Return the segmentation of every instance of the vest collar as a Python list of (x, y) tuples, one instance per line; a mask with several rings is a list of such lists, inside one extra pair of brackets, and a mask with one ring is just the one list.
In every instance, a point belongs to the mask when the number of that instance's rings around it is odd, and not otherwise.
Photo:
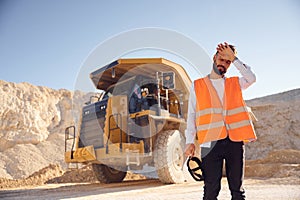
[[(211, 80), (210, 75), (209, 73), (207, 76), (209, 80)], [(224, 79), (225, 81), (226, 77), (227, 76), (224, 76), (219, 79)], [(214, 78), (213, 80), (215, 80)]]

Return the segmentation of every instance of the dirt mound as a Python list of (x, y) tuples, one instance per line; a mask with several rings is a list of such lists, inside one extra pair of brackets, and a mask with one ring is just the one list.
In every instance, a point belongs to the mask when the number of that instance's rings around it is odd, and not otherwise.
[[(292, 181), (296, 184), (300, 184), (300, 150), (285, 149), (287, 150), (276, 150), (269, 153), (268, 156), (262, 159), (254, 160), (250, 160), (246, 161), (245, 172), (245, 177), (258, 178), (287, 178)], [(94, 183), (99, 181), (96, 178), (92, 169), (91, 165), (86, 165), (77, 169), (75, 169), (64, 171), (59, 164), (51, 164), (50, 165), (34, 173), (26, 178), (22, 179), (10, 179), (0, 178), (0, 188), (10, 188), (29, 187), (46, 184), (57, 183)], [(145, 176), (128, 172), (124, 180), (137, 180), (148, 179)]]
[[(50, 179), (45, 183), (80, 183), (87, 182), (91, 183), (94, 182), (98, 182), (98, 181), (93, 171), (92, 172), (92, 167), (91, 165), (87, 165), (83, 167), (82, 168), (69, 170), (64, 172), (61, 176), (53, 178), (54, 179)], [(124, 180), (137, 180), (146, 179), (146, 177), (142, 175), (131, 173), (133, 172), (128, 172)]]
[(257, 137), (257, 141), (246, 145), (246, 159), (251, 160), (261, 159), (267, 156), (269, 152), (277, 150), (291, 149), (300, 150), (300, 136), (299, 132), (300, 128), (300, 89), (296, 89), (282, 93), (268, 96), (247, 101), (247, 105), (250, 106), (253, 112), (256, 116), (258, 120), (254, 122), (254, 126), (256, 131)]
[(65, 171), (62, 175), (48, 180), (46, 183), (71, 183), (96, 182), (97, 180), (92, 170), (90, 165), (89, 165), (82, 167), (83, 168), (69, 170)]
[(254, 161), (250, 161), (248, 162), (263, 163), (276, 163), (295, 164), (300, 164), (300, 150), (286, 149), (282, 149), (284, 150), (275, 150), (270, 152), (267, 157), (263, 159), (259, 159)]
[[(96, 178), (92, 169), (91, 165), (87, 165), (81, 168), (63, 171), (59, 164), (50, 164), (50, 165), (34, 173), (26, 178), (22, 179), (12, 179), (0, 178), (0, 188), (10, 188), (29, 187), (46, 184), (57, 183), (85, 183), (85, 182), (89, 183), (98, 182)], [(124, 180), (138, 180), (147, 179), (145, 176), (128, 172)]]
[(250, 177), (271, 178), (280, 178), (293, 177), (297, 179), (300, 185), (300, 151), (298, 150), (287, 149), (285, 150), (279, 150), (273, 151), (268, 154), (268, 156), (263, 159), (253, 160), (246, 161), (245, 174), (246, 177)]
[(61, 176), (63, 173), (63, 171), (59, 165), (55, 164), (50, 164), (50, 165), (34, 173), (28, 177), (23, 179), (12, 179), (0, 178), (0, 188), (14, 188), (26, 186), (30, 186), (41, 185), (48, 181), (50, 179)]

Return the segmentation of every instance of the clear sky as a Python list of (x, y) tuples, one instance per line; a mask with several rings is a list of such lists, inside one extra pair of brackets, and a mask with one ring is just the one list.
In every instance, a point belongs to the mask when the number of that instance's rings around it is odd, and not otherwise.
[[(239, 59), (251, 66), (257, 77), (257, 82), (244, 93), (245, 98), (249, 99), (277, 93), (296, 88), (300, 88), (300, 66), (299, 62), (300, 44), (300, 0), (251, 0), (246, 1), (242, 0), (229, 1), (173, 0), (164, 1), (154, 0), (148, 1), (142, 0), (25, 0), (0, 0), (0, 79), (11, 82), (27, 82), (41, 86), (46, 86), (56, 89), (64, 88), (73, 90), (80, 68), (92, 51), (98, 46), (109, 39), (128, 31), (150, 27), (172, 30), (189, 38), (203, 48), (212, 59), (216, 45), (221, 42), (226, 41), (235, 45), (237, 49)], [(108, 60), (103, 55), (103, 63), (99, 62), (99, 66), (107, 64)], [(237, 73), (235, 68), (231, 67), (228, 75)], [(151, 51), (148, 51), (149, 57), (153, 56)], [(192, 75), (192, 79), (198, 78)]]

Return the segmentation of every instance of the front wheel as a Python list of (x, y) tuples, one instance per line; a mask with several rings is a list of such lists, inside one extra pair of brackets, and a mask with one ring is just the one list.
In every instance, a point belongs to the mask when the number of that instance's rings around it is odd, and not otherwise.
[(121, 171), (110, 167), (102, 164), (92, 164), (92, 167), (95, 174), (98, 180), (102, 183), (113, 183), (122, 182), (125, 177), (127, 173), (127, 171)]
[(185, 142), (184, 138), (181, 133), (177, 130), (170, 130), (159, 134), (156, 140), (155, 146), (154, 157), (154, 162), (158, 176), (161, 182), (166, 183), (180, 183), (184, 182), (183, 166), (184, 162), (184, 146)]

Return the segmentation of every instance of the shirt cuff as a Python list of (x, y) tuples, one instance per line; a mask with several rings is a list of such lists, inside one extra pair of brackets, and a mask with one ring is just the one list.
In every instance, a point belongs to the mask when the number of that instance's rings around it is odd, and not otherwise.
[(235, 66), (237, 65), (244, 64), (237, 58), (239, 57), (235, 57), (235, 58), (232, 62)]
[(238, 57), (235, 57), (232, 62), (232, 63), (236, 61), (237, 59), (238, 61)]

